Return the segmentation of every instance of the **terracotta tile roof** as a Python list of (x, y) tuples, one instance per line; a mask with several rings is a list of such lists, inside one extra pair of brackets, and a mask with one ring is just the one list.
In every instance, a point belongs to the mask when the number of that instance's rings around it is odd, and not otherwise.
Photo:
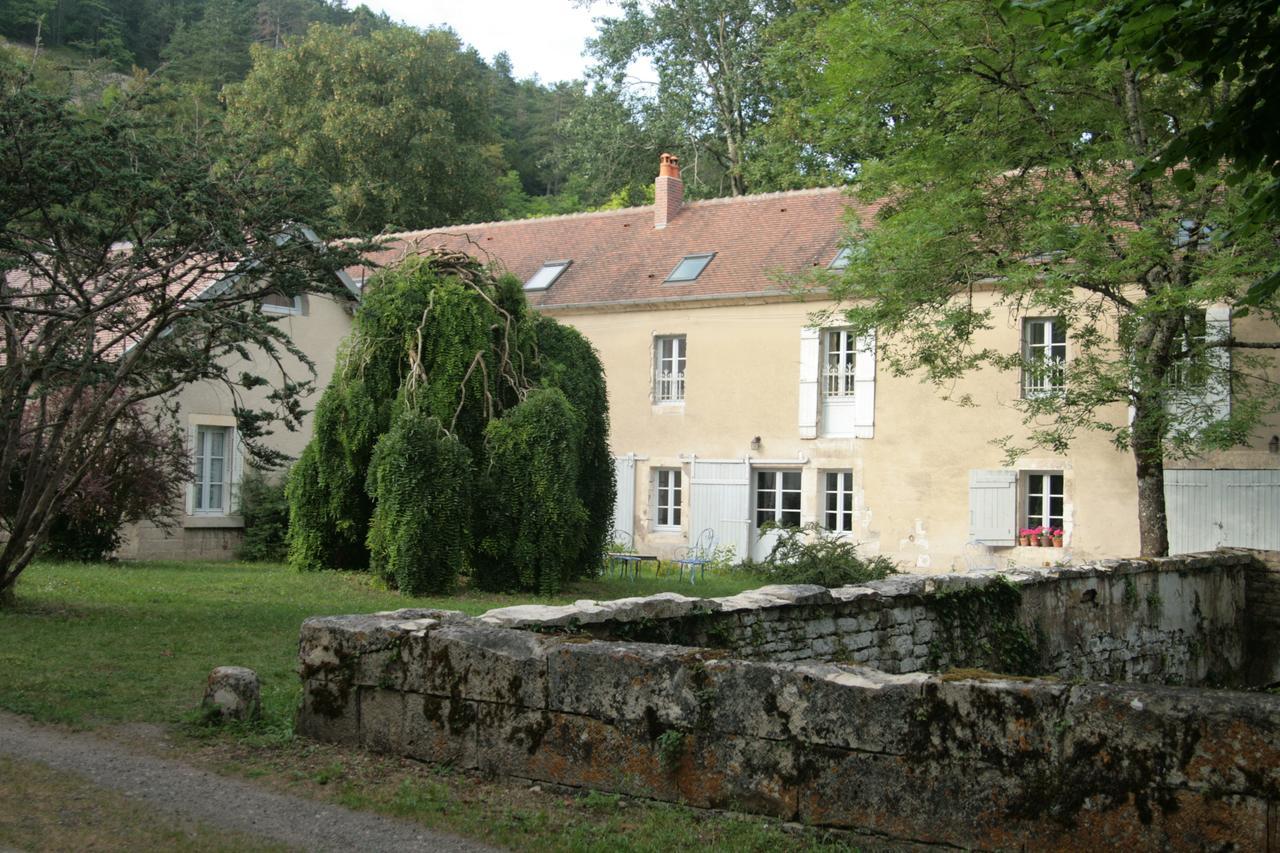
[[(592, 306), (688, 299), (775, 294), (787, 288), (775, 278), (777, 273), (795, 275), (830, 263), (846, 230), (846, 215), (856, 216), (864, 226), (870, 226), (878, 205), (858, 204), (838, 187), (689, 202), (664, 229), (655, 229), (652, 206), (532, 219), (462, 225), (386, 236), (386, 248), (371, 255), (376, 264), (390, 264), (407, 253), (423, 252), (438, 246), (465, 251), (486, 261), (497, 261), (525, 282), (547, 261), (572, 259), (571, 265), (548, 290), (528, 293), (531, 303), (542, 307)], [(685, 255), (713, 252), (716, 256), (694, 282), (663, 283)], [(373, 271), (363, 266), (347, 270), (360, 283)]]

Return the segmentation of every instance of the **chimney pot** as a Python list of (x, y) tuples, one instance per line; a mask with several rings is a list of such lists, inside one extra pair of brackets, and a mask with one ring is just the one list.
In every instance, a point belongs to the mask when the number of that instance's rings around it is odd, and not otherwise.
[(680, 212), (683, 199), (683, 182), (680, 174), (679, 157), (668, 153), (663, 153), (660, 158), (660, 171), (655, 183), (655, 229), (663, 229)]

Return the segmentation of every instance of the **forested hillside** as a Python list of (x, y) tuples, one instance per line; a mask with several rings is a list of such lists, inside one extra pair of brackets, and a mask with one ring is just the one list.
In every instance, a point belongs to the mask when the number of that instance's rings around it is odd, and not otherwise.
[[(850, 167), (796, 139), (804, 123), (770, 124), (776, 106), (809, 70), (789, 46), (794, 36), (835, 5), (827, 0), (732, 0), (728, 2), (623, 3), (620, 16), (601, 19), (587, 80), (550, 83), (515, 78), (504, 54), (487, 61), (448, 30), (413, 30), (363, 6), (348, 9), (343, 0), (9, 0), (0, 7), (0, 34), (28, 55), (38, 40), (41, 82), (81, 97), (100, 97), (108, 84), (146, 85), (151, 98), (178, 123), (223, 124), (238, 137), (253, 136), (269, 158), (291, 162), (324, 183), (331, 198), (325, 209), (305, 213), (346, 233), (370, 234), (389, 228), (418, 228), (463, 221), (541, 215), (641, 203), (650, 199), (658, 153), (671, 150), (683, 157), (688, 197), (706, 197), (841, 182)], [(627, 64), (642, 57), (655, 68), (657, 80), (628, 80)]]

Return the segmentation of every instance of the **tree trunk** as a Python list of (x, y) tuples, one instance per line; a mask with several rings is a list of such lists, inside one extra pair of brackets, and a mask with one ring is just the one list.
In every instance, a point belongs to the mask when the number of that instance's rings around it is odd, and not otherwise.
[(13, 579), (14, 583), (0, 587), (0, 610), (12, 608), (16, 602), (15, 583), (16, 585), (16, 575)]
[(1166, 556), (1169, 550), (1166, 506), (1165, 502), (1162, 429), (1163, 410), (1147, 411), (1151, 405), (1162, 406), (1162, 402), (1140, 399), (1135, 408), (1131, 445), (1135, 457), (1138, 492), (1138, 519), (1140, 539), (1140, 555), (1144, 557)]

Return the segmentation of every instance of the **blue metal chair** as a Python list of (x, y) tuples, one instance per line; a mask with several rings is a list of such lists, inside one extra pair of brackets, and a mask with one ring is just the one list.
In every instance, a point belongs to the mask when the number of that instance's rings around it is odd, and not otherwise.
[(715, 531), (709, 527), (701, 531), (693, 544), (679, 550), (673, 562), (679, 569), (678, 579), (682, 580), (685, 568), (689, 568), (691, 584), (695, 583), (695, 573), (700, 573), (705, 580), (705, 566), (713, 560), (716, 547), (716, 538)]

